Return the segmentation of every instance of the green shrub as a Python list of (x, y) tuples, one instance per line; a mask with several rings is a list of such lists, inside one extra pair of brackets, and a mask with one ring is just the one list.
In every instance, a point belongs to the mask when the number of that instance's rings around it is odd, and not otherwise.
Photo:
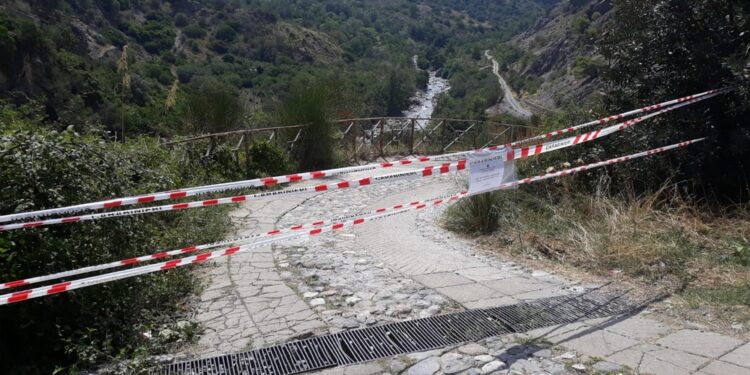
[(183, 27), (187, 25), (188, 25), (188, 17), (183, 13), (177, 13), (174, 18), (174, 20), (175, 26), (179, 27)]
[(227, 24), (222, 24), (218, 26), (215, 35), (215, 37), (221, 41), (230, 42), (234, 40), (236, 36), (236, 31), (232, 27)]
[(238, 93), (234, 90), (229, 89), (226, 85), (214, 79), (204, 79), (196, 81), (193, 91), (188, 95), (184, 116), (190, 126), (194, 131), (212, 133), (224, 131), (236, 128), (239, 125), (245, 114), (243, 106), (239, 99)]
[(447, 210), (445, 216), (445, 222), (447, 227), (452, 230), (465, 233), (491, 233), (498, 229), (498, 223), (500, 216), (499, 206), (502, 201), (504, 192), (500, 191), (494, 191), (473, 196), (461, 200)]
[(605, 64), (601, 61), (595, 58), (591, 57), (582, 56), (578, 56), (574, 64), (573, 68), (573, 72), (576, 77), (581, 78), (594, 78), (599, 76), (600, 72), (605, 68)]
[(572, 28), (580, 34), (583, 34), (586, 30), (589, 27), (590, 23), (589, 19), (585, 16), (581, 15), (574, 19), (573, 23)]
[[(56, 368), (80, 369), (115, 358), (129, 358), (138, 353), (157, 353), (167, 348), (157, 346), (157, 340), (146, 340), (143, 333), (169, 324), (180, 311), (177, 307), (194, 290), (195, 284), (187, 268), (143, 276), (5, 306), (0, 311), (0, 374), (52, 373)], [(182, 178), (177, 156), (158, 146), (155, 140), (131, 139), (127, 144), (108, 144), (95, 137), (82, 137), (70, 131), (58, 132), (46, 130), (27, 120), (17, 120), (19, 114), (4, 109), (0, 114), (0, 211), (7, 213), (55, 207), (151, 191), (160, 191), (196, 183)], [(157, 214), (95, 221), (0, 233), (0, 280), (8, 281), (148, 254), (155, 250), (180, 247), (190, 243), (204, 243), (220, 238), (227, 224), (225, 208), (166, 214)]]
[(249, 148), (249, 159), (247, 165), (247, 177), (275, 176), (291, 172), (292, 168), (286, 152), (282, 149), (271, 143), (263, 140), (256, 140)]
[(309, 83), (300, 83), (293, 87), (289, 97), (284, 103), (280, 110), (281, 122), (290, 125), (307, 124), (296, 144), (293, 153), (300, 169), (306, 171), (331, 168), (339, 163), (336, 151), (338, 130), (332, 121), (333, 113), (333, 104), (332, 99), (334, 94), (324, 82), (320, 81)]
[(183, 32), (188, 38), (195, 39), (203, 38), (207, 34), (207, 30), (196, 23), (192, 23), (183, 28)]

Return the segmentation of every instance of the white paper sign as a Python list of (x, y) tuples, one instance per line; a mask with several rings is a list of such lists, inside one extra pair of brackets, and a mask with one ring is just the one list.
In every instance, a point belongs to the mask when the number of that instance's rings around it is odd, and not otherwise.
[(472, 153), (468, 155), (469, 173), (469, 195), (471, 195), (497, 189), (503, 182), (505, 174), (504, 167), (504, 151), (481, 151), (483, 152)]

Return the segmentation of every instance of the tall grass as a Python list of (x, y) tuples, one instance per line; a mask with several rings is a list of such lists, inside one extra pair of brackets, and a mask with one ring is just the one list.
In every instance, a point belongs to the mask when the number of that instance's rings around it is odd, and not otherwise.
[(678, 185), (666, 184), (656, 191), (639, 195), (626, 188), (619, 194), (611, 193), (605, 178), (589, 193), (582, 192), (572, 179), (563, 179), (556, 182), (480, 196), (461, 202), (447, 211), (445, 219), (448, 228), (459, 232), (492, 233), (492, 244), (498, 244), (498, 251), (553, 263), (561, 263), (608, 277), (614, 273), (621, 274), (650, 287), (661, 286), (684, 295), (693, 303), (707, 303), (720, 306), (731, 305), (750, 317), (750, 303), (743, 289), (750, 285), (750, 242), (750, 208), (742, 206), (718, 212), (684, 194)]
[(455, 231), (466, 233), (479, 233), (486, 234), (491, 233), (498, 229), (498, 222), (500, 217), (499, 204), (502, 198), (503, 191), (495, 191), (472, 196), (462, 200), (449, 208), (446, 213), (445, 223), (448, 228)]

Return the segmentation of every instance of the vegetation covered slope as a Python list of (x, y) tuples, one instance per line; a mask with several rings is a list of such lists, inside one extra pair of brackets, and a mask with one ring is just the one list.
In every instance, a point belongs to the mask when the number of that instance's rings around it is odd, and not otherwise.
[(571, 103), (599, 99), (594, 96), (601, 87), (600, 73), (606, 65), (597, 47), (597, 43), (601, 37), (604, 26), (608, 21), (613, 5), (611, 0), (566, 0), (559, 3), (553, 7), (530, 28), (502, 45), (492, 47), (496, 57), (501, 64), (501, 70), (515, 90), (521, 93), (526, 103), (539, 112), (561, 108)]
[[(420, 2), (407, 0), (374, 2), (358, 0), (329, 0), (318, 2), (275, 0), (222, 1), (216, 0), (147, 1), (19, 0), (3, 5), (0, 20), (0, 51), (5, 57), (0, 68), (0, 90), (4, 97), (20, 104), (32, 100), (43, 100), (49, 120), (75, 124), (81, 131), (84, 123), (99, 125), (110, 131), (167, 135), (199, 130), (208, 131), (241, 126), (236, 119), (214, 124), (189, 116), (190, 101), (204, 92), (226, 91), (230, 96), (240, 98), (238, 106), (249, 110), (255, 120), (263, 121), (294, 83), (323, 75), (340, 85), (348, 106), (342, 116), (393, 115), (408, 106), (408, 94), (416, 91), (416, 75), (409, 62), (412, 54), (424, 56), (423, 68), (441, 69), (451, 56), (466, 54), (465, 41), (505, 39), (531, 24), (542, 11), (541, 5), (531, 0), (517, 0), (509, 2), (459, 1)], [(379, 79), (388, 75), (400, 77), (396, 80)], [(396, 90), (386, 87), (394, 84), (403, 86)], [(127, 44), (127, 56), (122, 55)]]
[[(563, 113), (542, 117), (540, 133), (612, 114), (715, 88), (732, 87), (733, 91), (642, 123), (614, 137), (545, 155), (519, 163), (521, 177), (601, 160), (704, 136), (706, 140), (685, 150), (630, 162), (511, 191), (474, 198), (449, 210), (446, 222), (450, 228), (468, 232), (492, 234), (481, 241), (499, 251), (522, 255), (555, 267), (571, 265), (611, 281), (636, 284), (647, 290), (662, 289), (676, 295), (674, 308), (666, 306), (663, 311), (679, 319), (694, 318), (712, 329), (740, 335), (748, 333), (750, 313), (750, 250), (748, 218), (750, 145), (750, 55), (748, 26), (750, 3), (727, 0), (680, 1), (620, 0), (605, 14), (606, 21), (596, 25), (600, 32), (591, 46), (581, 50), (567, 49), (560, 62), (592, 52), (597, 60), (598, 92), (589, 103), (571, 102), (562, 105)], [(570, 85), (573, 91), (586, 86)]]

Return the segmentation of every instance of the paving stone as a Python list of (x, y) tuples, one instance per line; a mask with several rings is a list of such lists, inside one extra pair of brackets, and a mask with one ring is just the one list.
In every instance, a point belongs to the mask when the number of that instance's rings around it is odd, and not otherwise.
[(667, 334), (671, 331), (667, 326), (657, 320), (646, 318), (639, 316), (635, 316), (604, 328), (606, 330), (612, 332), (637, 340), (645, 342), (652, 340)]
[(467, 278), (478, 282), (482, 282), (492, 280), (502, 279), (512, 276), (505, 271), (504, 271), (495, 267), (484, 266), (486, 267), (480, 267), (461, 269), (457, 270), (456, 273)]
[(476, 343), (470, 343), (459, 347), (458, 350), (461, 353), (473, 356), (475, 356), (488, 353), (488, 349), (485, 347)]
[(725, 362), (721, 361), (713, 361), (695, 374), (712, 375), (750, 375), (750, 369)]
[(503, 369), (507, 366), (504, 362), (497, 360), (495, 360), (490, 362), (483, 365), (481, 369), (481, 373), (484, 374), (490, 374), (496, 371), (498, 371)]
[(530, 361), (525, 359), (520, 359), (511, 364), (509, 368), (512, 370), (520, 371), (522, 373), (537, 373), (541, 371), (540, 366), (535, 362)]
[(365, 375), (384, 374), (384, 369), (377, 363), (369, 362), (361, 364), (349, 366), (345, 368), (343, 374), (346, 375)]
[(414, 276), (414, 280), (419, 282), (430, 288), (438, 288), (442, 287), (473, 283), (475, 281), (472, 280), (452, 272), (439, 272), (441, 273), (436, 273)]
[(572, 369), (583, 372), (584, 370), (585, 372), (587, 368), (584, 364), (580, 363), (576, 363), (571, 366)]
[(724, 356), (720, 358), (723, 361), (732, 363), (741, 366), (745, 367), (750, 368), (750, 343), (745, 343), (747, 344), (743, 345)]
[[(240, 254), (206, 271), (211, 280), (202, 298), (217, 305), (201, 304), (196, 316), (213, 318), (202, 322), (209, 329), (200, 339), (196, 352), (216, 354), (266, 346), (310, 332), (337, 328), (328, 326), (321, 318), (349, 327), (415, 318), (455, 309), (452, 299), (472, 308), (493, 307), (517, 302), (512, 296), (534, 298), (565, 293), (572, 290), (568, 282), (545, 272), (530, 272), (519, 266), (474, 253), (472, 244), (437, 227), (438, 210), (425, 210), (380, 221), (358, 228), (356, 236), (324, 236), (262, 248), (244, 257)], [(425, 183), (411, 181), (344, 191), (333, 191), (313, 196), (253, 203), (251, 211), (246, 204), (233, 216), (244, 220), (239, 231), (249, 234), (270, 228), (330, 217), (331, 212), (350, 214), (423, 196), (441, 194), (456, 186), (447, 177)], [(709, 359), (670, 348), (640, 345), (637, 341), (655, 339), (670, 332), (647, 318), (639, 321), (635, 318), (587, 334), (588, 327), (570, 325), (556, 328), (550, 335), (585, 354), (608, 355), (607, 362), (620, 363), (628, 361), (641, 365), (641, 372), (674, 373), (696, 371)], [(460, 355), (460, 346), (423, 353), (417, 353), (395, 359), (327, 370), (332, 374), (416, 373), (435, 374), (443, 363), (445, 372), (484, 373), (484, 367), (501, 361), (490, 355)], [(514, 339), (510, 336), (477, 342), (495, 355), (509, 355), (514, 370), (551, 374), (566, 373), (561, 358), (528, 358), (527, 346), (519, 346), (519, 352), (512, 356), (500, 350)], [(727, 361), (710, 364), (701, 370), (715, 371), (715, 366), (734, 366), (745, 357), (739, 349), (735, 355), (727, 354)], [(323, 297), (332, 310), (320, 304), (313, 310), (289, 286), (307, 293), (308, 300)], [(394, 313), (399, 303), (409, 308), (398, 308), (402, 313)], [(286, 266), (283, 271), (275, 269), (275, 264)], [(486, 372), (504, 372), (497, 368)], [(415, 361), (407, 370), (402, 367)]]
[(441, 356), (441, 371), (447, 375), (452, 374), (456, 374), (467, 369), (471, 367), (471, 363), (468, 359), (464, 358), (449, 359), (444, 361)]
[(510, 277), (502, 280), (486, 281), (483, 284), (507, 296), (514, 296), (551, 287), (550, 284), (533, 280), (533, 279), (521, 277)]
[(325, 304), (325, 299), (323, 298), (315, 298), (311, 300), (309, 302), (311, 306), (320, 306)]
[(408, 375), (432, 375), (439, 371), (441, 366), (438, 357), (428, 357), (411, 367), (407, 372)]
[(407, 365), (402, 361), (397, 359), (391, 361), (389, 366), (390, 370), (394, 372), (395, 373), (399, 373), (405, 369), (406, 369)]
[(690, 353), (710, 357), (718, 357), (728, 353), (741, 344), (741, 340), (711, 332), (704, 332), (696, 330), (682, 330), (664, 337), (656, 342), (658, 344)]
[(491, 355), (483, 354), (484, 355), (479, 355), (474, 357), (474, 360), (481, 364), (489, 362), (495, 360), (495, 357)]
[(481, 284), (475, 283), (474, 284), (470, 284), (447, 287), (439, 288), (435, 289), (439, 292), (460, 303), (475, 301), (488, 298), (491, 298), (497, 294), (497, 292)]
[(540, 290), (514, 295), (513, 298), (524, 301), (540, 299), (544, 298), (555, 297), (570, 294), (567, 290), (557, 287), (553, 287)]
[(515, 304), (519, 302), (519, 301), (511, 297), (504, 296), (497, 298), (490, 298), (474, 301), (463, 303), (464, 306), (469, 309), (478, 309), (496, 307), (506, 306)]
[(433, 350), (429, 351), (413, 353), (407, 354), (406, 357), (415, 362), (418, 362), (430, 357), (438, 357), (442, 354), (443, 350), (437, 349), (438, 350)]
[(555, 363), (548, 366), (547, 365), (546, 371), (551, 375), (561, 375), (566, 374), (568, 373), (567, 369), (564, 364), (560, 363)]
[(561, 345), (587, 355), (590, 356), (604, 357), (608, 355), (640, 343), (635, 340), (616, 334), (605, 331), (595, 331), (589, 334), (562, 342)]
[(610, 362), (604, 361), (600, 361), (593, 364), (592, 368), (595, 370), (606, 373), (622, 371), (622, 367), (621, 365)]
[(637, 372), (657, 375), (680, 374), (688, 374), (695, 371), (708, 361), (707, 358), (669, 348), (662, 347), (651, 344), (642, 344), (613, 354), (605, 358), (607, 361), (617, 363), (632, 368)]
[(550, 358), (552, 355), (552, 351), (549, 349), (540, 349), (533, 352), (532, 355), (537, 358)]

